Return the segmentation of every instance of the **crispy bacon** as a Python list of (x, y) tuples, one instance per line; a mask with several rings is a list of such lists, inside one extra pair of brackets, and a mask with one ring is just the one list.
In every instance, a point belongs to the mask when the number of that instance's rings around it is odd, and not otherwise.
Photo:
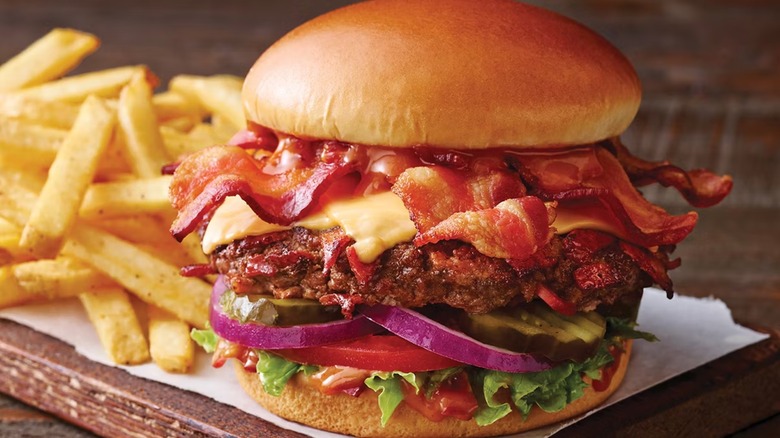
[(616, 239), (612, 235), (598, 231), (583, 229), (575, 229), (567, 234), (563, 242), (563, 247), (568, 257), (580, 263), (588, 261), (593, 254), (613, 243)]
[(173, 205), (179, 212), (171, 227), (171, 232), (179, 241), (195, 229), (207, 214), (214, 210), (227, 196), (239, 195), (260, 218), (268, 222), (287, 225), (300, 218), (314, 207), (319, 196), (334, 180), (353, 171), (355, 165), (338, 156), (337, 151), (330, 151), (328, 157), (335, 156), (332, 160), (316, 162), (313, 166), (293, 168), (281, 173), (271, 174), (263, 172), (263, 162), (257, 160), (241, 148), (232, 146), (206, 148), (193, 154), (178, 167), (170, 187), (170, 197)]
[(443, 240), (460, 240), (470, 243), (481, 253), (491, 257), (523, 260), (529, 258), (539, 249), (545, 246), (553, 236), (553, 230), (550, 226), (554, 219), (554, 205), (546, 205), (538, 197), (526, 196), (521, 198), (509, 199), (500, 203), (493, 208), (455, 213), (423, 233), (418, 234), (413, 242), (418, 246)]
[(546, 201), (559, 201), (559, 208), (576, 211), (583, 216), (597, 219), (610, 225), (619, 232), (621, 238), (645, 247), (676, 244), (688, 235), (696, 224), (698, 215), (694, 212), (678, 216), (669, 215), (665, 210), (648, 202), (632, 185), (617, 159), (608, 151), (599, 147), (584, 147), (556, 153), (512, 154), (509, 159), (533, 188), (530, 192)]
[(315, 257), (310, 252), (290, 250), (279, 254), (258, 254), (249, 259), (246, 268), (245, 275), (249, 277), (261, 276), (265, 276), (269, 277), (277, 274), (278, 271), (286, 266), (292, 265), (303, 259), (307, 259), (311, 260)]
[(439, 166), (409, 168), (403, 172), (392, 187), (392, 191), (402, 199), (420, 233), (424, 233), (449, 218), (453, 213), (490, 209), (506, 199), (519, 198), (525, 195), (525, 187), (517, 176), (505, 171), (497, 171), (484, 174), (471, 174)]
[(346, 235), (342, 229), (337, 227), (330, 230), (324, 231), (321, 235), (323, 250), (323, 273), (328, 275), (342, 253), (352, 240), (349, 236)]
[(251, 130), (246, 129), (238, 131), (227, 143), (228, 145), (240, 147), (244, 149), (256, 149), (269, 151), (273, 151), (278, 144), (278, 138), (272, 131), (264, 128), (260, 129), (256, 128)]
[(672, 165), (669, 161), (653, 162), (643, 160), (632, 155), (617, 137), (605, 143), (605, 146), (611, 149), (635, 186), (643, 186), (656, 182), (666, 187), (672, 186), (677, 189), (690, 204), (700, 208), (713, 206), (721, 201), (731, 191), (733, 184), (731, 176), (727, 175), (718, 175), (705, 169), (697, 169), (686, 171), (676, 166)]
[(620, 278), (619, 274), (614, 267), (604, 262), (592, 263), (581, 266), (574, 271), (574, 278), (576, 283), (580, 289), (588, 291), (588, 290), (601, 289), (620, 283)]
[(215, 268), (209, 264), (206, 263), (202, 264), (194, 264), (183, 266), (180, 270), (180, 275), (184, 277), (203, 277), (207, 275), (215, 274), (216, 272)]
[(355, 250), (354, 246), (346, 247), (346, 256), (351, 269), (354, 273), (360, 287), (363, 288), (368, 286), (378, 266), (376, 263), (365, 263), (360, 260), (356, 250)]
[(623, 252), (634, 260), (644, 272), (648, 274), (653, 280), (657, 284), (667, 292), (667, 296), (671, 298), (673, 291), (673, 287), (672, 280), (668, 277), (667, 266), (663, 260), (653, 256), (648, 250), (620, 240), (620, 247)]
[(363, 297), (360, 295), (344, 294), (332, 293), (321, 296), (319, 299), (320, 304), (324, 306), (337, 305), (341, 308), (342, 315), (347, 319), (352, 319), (355, 306), (363, 303)]

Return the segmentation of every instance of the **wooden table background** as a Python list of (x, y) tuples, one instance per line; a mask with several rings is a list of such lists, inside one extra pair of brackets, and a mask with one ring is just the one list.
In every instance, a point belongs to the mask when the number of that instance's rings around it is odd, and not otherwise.
[[(780, 112), (780, 2), (769, 0), (625, 0), (571, 0), (537, 3), (581, 21), (609, 39), (632, 60), (643, 83), (644, 97), (638, 117), (622, 139), (637, 155), (650, 159), (668, 158), (685, 167), (704, 167), (734, 175), (734, 192), (718, 207), (703, 211), (698, 228), (676, 253), (683, 258), (683, 266), (672, 273), (679, 294), (719, 297), (730, 306), (736, 320), (780, 330)], [(104, 46), (78, 69), (84, 71), (145, 62), (165, 81), (177, 73), (209, 74), (228, 73), (243, 75), (260, 52), (284, 33), (309, 18), (349, 1), (307, 1), (281, 2), (222, 0), (217, 1), (141, 0), (130, 2), (107, 2), (96, 0), (0, 0), (0, 60), (5, 60), (56, 25), (91, 31), (102, 38)], [(80, 430), (0, 394), (0, 436), (90, 436)], [(774, 416), (741, 432), (739, 436), (766, 436), (780, 432), (780, 395), (768, 393), (766, 402), (773, 406)], [(673, 191), (650, 188), (645, 195), (673, 211), (685, 211), (686, 205)]]

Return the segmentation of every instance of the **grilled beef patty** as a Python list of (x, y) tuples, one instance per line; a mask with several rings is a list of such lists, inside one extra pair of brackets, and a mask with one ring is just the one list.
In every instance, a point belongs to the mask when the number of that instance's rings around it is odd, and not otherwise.
[[(484, 313), (511, 303), (533, 299), (539, 285), (543, 284), (580, 310), (592, 310), (600, 304), (612, 304), (622, 296), (636, 295), (642, 288), (652, 285), (652, 279), (628, 256), (621, 251), (617, 240), (586, 256), (569, 251), (568, 236), (554, 236), (547, 247), (539, 251), (541, 261), (528, 268), (513, 267), (507, 261), (482, 255), (470, 244), (459, 241), (444, 241), (419, 247), (410, 242), (400, 244), (384, 252), (368, 270), (368, 280), (356, 275), (343, 248), (353, 242), (337, 227), (323, 232), (296, 227), (291, 230), (242, 239), (217, 248), (211, 255), (211, 262), (216, 271), (226, 276), (232, 288), (239, 293), (271, 294), (279, 298), (302, 298), (317, 299), (334, 294), (358, 296), (363, 303), (415, 307), (439, 303), (462, 309), (470, 313)], [(666, 254), (658, 253), (655, 257), (666, 258)]]

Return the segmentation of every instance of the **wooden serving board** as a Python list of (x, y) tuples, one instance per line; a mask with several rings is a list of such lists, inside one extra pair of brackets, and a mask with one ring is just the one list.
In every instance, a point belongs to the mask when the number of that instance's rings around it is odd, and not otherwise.
[[(0, 391), (102, 436), (265, 436), (298, 437), (302, 435), (278, 427), (244, 412), (197, 394), (130, 375), (122, 370), (90, 361), (63, 342), (11, 321), (0, 318)], [(612, 406), (561, 432), (560, 437), (620, 435), (631, 436), (719, 436), (741, 430), (780, 413), (780, 335), (772, 333), (771, 338), (732, 353)]]

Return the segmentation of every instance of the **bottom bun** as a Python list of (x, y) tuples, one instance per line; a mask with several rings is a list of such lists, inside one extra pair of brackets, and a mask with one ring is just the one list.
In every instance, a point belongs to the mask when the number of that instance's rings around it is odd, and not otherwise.
[(245, 371), (242, 365), (235, 361), (238, 379), (245, 391), (269, 411), (283, 418), (323, 430), (358, 436), (373, 437), (474, 437), (494, 436), (522, 432), (565, 420), (585, 412), (599, 405), (617, 390), (625, 375), (631, 351), (631, 340), (625, 343), (626, 350), (607, 390), (596, 393), (589, 385), (584, 391), (584, 396), (568, 405), (564, 410), (549, 414), (535, 406), (526, 420), (516, 411), (488, 426), (478, 426), (473, 420), (465, 421), (449, 417), (439, 422), (432, 422), (402, 402), (384, 428), (380, 423), (381, 416), (376, 393), (370, 390), (363, 391), (358, 398), (346, 394), (324, 395), (312, 386), (306, 384), (300, 372), (288, 382), (281, 396), (277, 397), (266, 394), (257, 374)]

